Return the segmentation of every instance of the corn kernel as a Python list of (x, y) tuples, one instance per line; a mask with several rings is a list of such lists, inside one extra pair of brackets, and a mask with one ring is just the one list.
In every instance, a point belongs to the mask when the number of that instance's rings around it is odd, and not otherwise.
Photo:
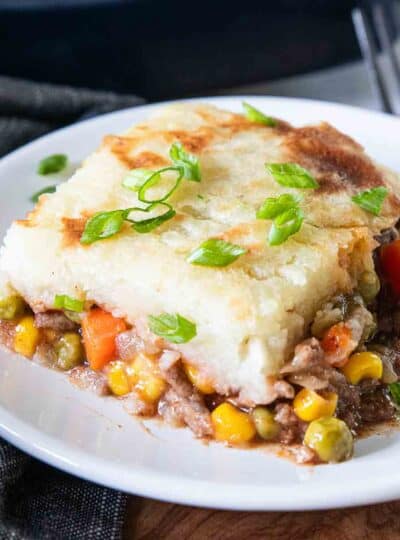
[(137, 384), (140, 378), (143, 377), (143, 374), (152, 371), (152, 359), (148, 356), (142, 353), (140, 353), (135, 356), (134, 361), (127, 365), (127, 372), (129, 379), (130, 383), (133, 385)]
[(299, 418), (304, 421), (309, 422), (324, 416), (332, 416), (334, 413), (336, 408), (338, 397), (336, 393), (332, 392), (327, 392), (322, 396), (315, 392), (304, 388), (298, 393), (294, 399), (293, 404), (294, 411)]
[(381, 358), (376, 353), (370, 352), (362, 352), (360, 353), (356, 353), (351, 356), (347, 362), (341, 369), (347, 380), (352, 384), (357, 384), (362, 380), (367, 378), (376, 379), (381, 379), (383, 372), (383, 366)]
[(233, 444), (242, 444), (250, 441), (256, 436), (256, 429), (249, 415), (235, 407), (231, 404), (226, 402), (215, 408), (211, 414), (212, 423), (214, 428), (214, 432), (216, 440), (224, 441)]
[(124, 363), (120, 361), (114, 361), (109, 364), (109, 368), (107, 374), (107, 379), (108, 385), (113, 393), (118, 396), (124, 395), (130, 392), (130, 384), (129, 380)]
[(36, 327), (34, 323), (34, 316), (24, 316), (19, 322), (15, 330), (14, 347), (14, 351), (28, 358), (32, 358), (34, 354), (39, 341), (40, 335), (39, 331)]
[(136, 388), (139, 393), (145, 401), (152, 402), (158, 401), (164, 392), (166, 388), (166, 383), (162, 378), (151, 375), (147, 375), (140, 379), (136, 386)]
[(158, 400), (164, 392), (166, 388), (166, 383), (164, 379), (160, 377), (157, 364), (152, 357), (151, 357), (142, 353), (136, 356), (135, 359), (127, 368), (128, 379), (145, 401), (154, 402)]
[(211, 383), (203, 376), (201, 374), (197, 368), (189, 364), (184, 363), (184, 370), (187, 376), (190, 381), (201, 393), (206, 394), (211, 394), (215, 392), (215, 390)]

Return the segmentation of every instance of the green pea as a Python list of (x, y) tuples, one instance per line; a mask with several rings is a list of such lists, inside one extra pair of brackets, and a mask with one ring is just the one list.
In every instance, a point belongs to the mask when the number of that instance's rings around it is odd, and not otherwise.
[(12, 295), (4, 297), (0, 297), (0, 319), (7, 320), (13, 320), (17, 318), (23, 314), (25, 310), (26, 306), (25, 302), (20, 296), (16, 295)]
[(280, 430), (279, 424), (275, 421), (273, 413), (266, 407), (261, 406), (257, 406), (252, 412), (252, 416), (258, 435), (265, 440), (272, 440), (276, 438)]
[(320, 459), (325, 462), (338, 462), (346, 460), (350, 458), (353, 452), (353, 437), (346, 423), (341, 420), (334, 417), (323, 417), (311, 422), (308, 427), (304, 437), (304, 443), (316, 452)]
[(84, 355), (82, 343), (79, 335), (72, 332), (64, 334), (58, 341), (55, 346), (57, 360), (56, 361), (56, 366), (60, 369), (66, 371), (82, 363), (84, 359)]
[(366, 271), (361, 275), (358, 286), (359, 291), (367, 305), (371, 303), (375, 298), (379, 292), (380, 288), (380, 282), (378, 277), (376, 273), (372, 271)]

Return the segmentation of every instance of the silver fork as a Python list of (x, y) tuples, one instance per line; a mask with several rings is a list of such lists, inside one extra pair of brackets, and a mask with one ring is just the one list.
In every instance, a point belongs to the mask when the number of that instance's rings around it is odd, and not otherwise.
[(398, 92), (400, 95), (400, 63), (394, 47), (394, 39), (400, 28), (399, 14), (396, 9), (395, 0), (363, 0), (352, 12), (353, 23), (372, 88), (381, 110), (394, 114), (395, 110), (388, 89), (388, 84), (386, 76), (378, 63), (378, 47), (384, 53), (387, 58), (395, 80)]

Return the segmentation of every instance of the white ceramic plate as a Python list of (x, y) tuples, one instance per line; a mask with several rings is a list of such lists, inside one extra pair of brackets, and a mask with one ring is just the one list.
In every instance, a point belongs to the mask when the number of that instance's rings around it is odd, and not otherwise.
[[(35, 365), (25, 359), (0, 351), (0, 434), (18, 447), (44, 461), (76, 475), (131, 493), (186, 504), (229, 509), (254, 510), (285, 510), (316, 509), (364, 504), (394, 499), (400, 496), (400, 433), (393, 433), (389, 436), (376, 436), (357, 442), (354, 460), (342, 464), (316, 467), (300, 467), (263, 450), (244, 451), (226, 448), (219, 444), (206, 445), (192, 438), (189, 430), (168, 428), (155, 421), (139, 422), (126, 414), (116, 399), (100, 398), (71, 386), (64, 375)], [(75, 125), (39, 139), (15, 152), (0, 161), (0, 238), (12, 220), (23, 215), (31, 206), (28, 199), (31, 194), (52, 181), (35, 175), (38, 160), (52, 153), (65, 152), (76, 165), (99, 144), (104, 134), (118, 132), (143, 119), (158, 105), (151, 105), (106, 115)], [(313, 101), (263, 97), (202, 99), (233, 111), (240, 111), (242, 98), (266, 112), (300, 125), (326, 119), (364, 144), (371, 156), (400, 171), (400, 121), (394, 117), (339, 105)]]

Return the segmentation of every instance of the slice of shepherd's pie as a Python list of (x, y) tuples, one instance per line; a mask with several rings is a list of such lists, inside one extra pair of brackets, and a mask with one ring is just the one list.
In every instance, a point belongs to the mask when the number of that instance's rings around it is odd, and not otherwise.
[(106, 136), (99, 150), (53, 195), (43, 195), (27, 218), (13, 223), (6, 236), (0, 259), (0, 341), (19, 353), (68, 372), (74, 384), (121, 397), (130, 413), (147, 416), (158, 414), (175, 423), (188, 425), (196, 436), (240, 444), (263, 440), (284, 443), (302, 462), (339, 461), (351, 457), (354, 437), (365, 425), (393, 418), (399, 397), (400, 351), (397, 299), (400, 288), (400, 244), (394, 227), (400, 214), (398, 177), (370, 160), (358, 144), (326, 123), (300, 128), (269, 117), (246, 104), (244, 116), (197, 104), (176, 104), (164, 108), (143, 123), (118, 136)]

